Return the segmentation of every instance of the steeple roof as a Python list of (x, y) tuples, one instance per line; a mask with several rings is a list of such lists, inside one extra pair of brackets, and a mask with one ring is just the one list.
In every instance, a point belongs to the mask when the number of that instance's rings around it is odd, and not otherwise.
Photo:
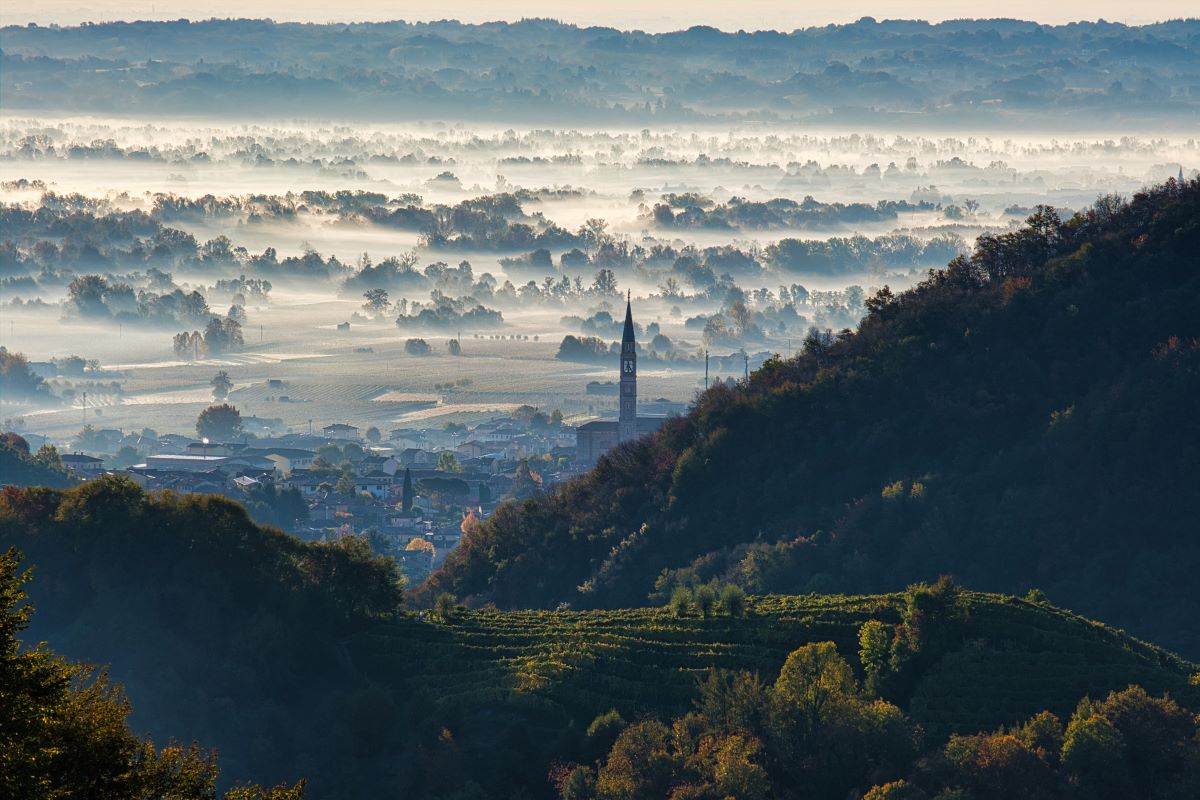
[(631, 343), (635, 341), (634, 327), (632, 318), (631, 307), (631, 294), (627, 291), (627, 303), (622, 342), (625, 343)]

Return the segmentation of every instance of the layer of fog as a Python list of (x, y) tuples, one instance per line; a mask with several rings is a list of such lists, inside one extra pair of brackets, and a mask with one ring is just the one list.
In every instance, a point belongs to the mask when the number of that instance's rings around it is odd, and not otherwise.
[[(710, 131), (511, 131), (436, 125), (374, 128), (311, 125), (222, 127), (198, 124), (130, 124), (107, 119), (9, 119), (0, 122), (0, 176), (4, 203), (36, 204), (43, 191), (106, 198), (113, 209), (152, 209), (156, 194), (238, 196), (360, 189), (447, 205), (498, 192), (564, 188), (526, 203), (523, 209), (573, 231), (596, 217), (609, 222), (609, 234), (633, 243), (759, 248), (783, 238), (811, 239), (904, 232), (922, 239), (951, 231), (965, 240), (1019, 223), (1019, 210), (1044, 202), (1072, 210), (1110, 192), (1129, 194), (1148, 182), (1195, 170), (1200, 161), (1198, 140), (1151, 136), (1101, 140), (878, 135), (755, 128)], [(335, 282), (278, 281), (268, 304), (246, 306), (245, 351), (189, 362), (172, 352), (170, 331), (73, 319), (63, 311), (63, 290), (44, 291), (45, 306), (12, 306), (13, 291), (0, 291), (0, 344), (40, 362), (76, 354), (101, 362), (96, 380), (120, 380), (123, 393), (45, 410), (6, 406), (2, 415), (26, 414), (28, 429), (64, 437), (88, 422), (131, 429), (190, 431), (215, 371), (226, 369), (235, 385), (231, 398), (244, 413), (279, 419), (291, 430), (336, 420), (383, 426), (438, 426), (450, 419), (474, 419), (524, 403), (561, 409), (575, 419), (607, 409), (582, 391), (588, 381), (615, 378), (608, 366), (555, 360), (562, 336), (585, 333), (562, 319), (624, 310), (617, 297), (581, 299), (553, 306), (496, 301), (505, 323), (497, 330), (398, 330), (393, 316), (367, 320), (358, 294), (345, 294)], [(544, 275), (514, 271), (500, 260), (520, 253), (422, 248), (420, 234), (306, 213), (289, 222), (218, 217), (170, 222), (202, 241), (224, 235), (253, 254), (274, 247), (282, 258), (312, 249), (354, 266), (366, 252), (375, 263), (416, 250), (418, 263), (470, 261), (474, 273), (520, 284)], [(648, 223), (648, 210), (668, 194), (695, 194), (723, 204), (733, 196), (755, 201), (812, 196), (821, 203), (931, 202), (938, 210), (902, 214), (892, 223), (809, 229), (661, 230)], [(701, 337), (686, 318), (722, 311), (719, 301), (667, 301), (657, 280), (629, 270), (618, 275), (619, 290), (632, 289), (639, 325), (654, 323), (690, 359), (644, 368), (643, 396), (688, 401), (702, 380)], [(921, 275), (913, 273), (809, 274), (736, 281), (746, 291), (797, 282), (814, 291), (907, 286)], [(766, 335), (756, 348), (788, 353), (803, 330)], [(392, 391), (437, 396), (439, 405), (376, 400)], [(417, 359), (404, 353), (404, 341), (417, 335), (429, 342), (435, 355)], [(221, 276), (180, 273), (173, 279), (186, 288), (203, 287)], [(268, 377), (289, 382), (286, 402), (265, 387)], [(393, 293), (390, 301), (429, 302), (426, 291)], [(461, 337), (464, 356), (447, 355), (448, 340)], [(970, 204), (968, 214), (949, 219), (943, 209)]]

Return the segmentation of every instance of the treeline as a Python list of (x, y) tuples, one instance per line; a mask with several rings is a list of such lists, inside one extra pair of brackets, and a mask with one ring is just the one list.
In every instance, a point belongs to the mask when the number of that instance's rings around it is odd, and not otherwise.
[(858, 683), (846, 661), (829, 642), (804, 646), (791, 654), (774, 683), (767, 684), (754, 674), (711, 672), (701, 685), (696, 710), (669, 723), (649, 718), (629, 724), (614, 711), (596, 718), (587, 731), (592, 747), (611, 745), (593, 765), (559, 765), (548, 775), (563, 800), (624, 800), (628, 798), (688, 797), (696, 800), (849, 797), (871, 800), (1004, 800), (1021, 797), (1055, 800), (1119, 800), (1130, 797), (1188, 798), (1200, 792), (1198, 726), (1195, 715), (1168, 696), (1152, 696), (1136, 685), (1098, 700), (1084, 697), (1066, 722), (1047, 710), (1021, 724), (986, 733), (953, 736), (943, 746), (924, 750), (920, 731), (901, 710)]
[(1043, 207), (1019, 231), (980, 239), (974, 251), (901, 295), (885, 289), (864, 301), (867, 315), (857, 332), (813, 334), (796, 358), (765, 363), (744, 389), (713, 388), (657, 435), (609, 453), (591, 473), (546, 497), (500, 508), (419, 590), (423, 599), (445, 591), (475, 603), (494, 602), (502, 607), (611, 606), (668, 597), (673, 586), (720, 578), (756, 591), (880, 591), (946, 571), (984, 588), (1022, 592), (1037, 584), (1054, 599), (1194, 655), (1200, 648), (1191, 620), (1200, 610), (1186, 588), (1199, 567), (1188, 509), (1197, 492), (1185, 477), (1196, 470), (1200, 428), (1186, 401), (1200, 389), (1200, 319), (1193, 312), (1200, 285), (1193, 255), (1200, 247), (1200, 184), (1169, 182), (1124, 201), (1108, 197), (1068, 220)]
[(215, 317), (210, 318), (203, 332), (196, 330), (189, 332), (185, 331), (175, 334), (172, 340), (173, 352), (178, 356), (191, 359), (199, 359), (214, 355), (238, 352), (244, 348), (245, 343), (241, 324), (234, 315), (223, 319)]
[[(10, 26), (4, 29), (3, 92), (13, 109), (65, 109), (101, 113), (137, 106), (146, 113), (269, 119), (300, 116), (318, 103), (332, 119), (387, 119), (391, 110), (402, 107), (410, 117), (516, 121), (537, 118), (540, 124), (679, 122), (701, 120), (865, 120), (919, 112), (948, 126), (963, 118), (994, 126), (1017, 126), (1067, 113), (1114, 121), (1136, 109), (1140, 120), (1189, 120), (1197, 105), (1187, 90), (1196, 54), (1194, 21), (1177, 20), (1135, 28), (1103, 21), (1050, 26), (1012, 20), (958, 20), (939, 23), (865, 18), (851, 24), (780, 31), (725, 32), (704, 26), (655, 34), (537, 20), (477, 25), (454, 22), (303, 25), (255, 20), (117, 22), (76, 27)], [(329, 56), (317, 65), (309, 57), (318, 51)], [(925, 59), (896, 58), (920, 50)], [(1029, 54), (1054, 53), (1053, 59), (1029, 58)], [(251, 164), (260, 153), (246, 147)]]
[[(1188, 679), (1195, 666), (1128, 636), (1037, 602), (968, 593), (945, 581), (889, 597), (746, 597), (728, 587), (713, 606), (699, 590), (687, 607), (579, 613), (469, 611), (445, 597), (428, 613), (403, 612), (395, 564), (372, 556), (368, 543), (353, 537), (316, 545), (252, 524), (241, 507), (221, 498), (145, 494), (125, 480), (106, 478), (65, 491), (9, 488), (0, 493), (0, 548), (19, 547), (36, 574), (28, 589), (38, 610), (22, 640), (50, 642), (60, 654), (107, 666), (134, 702), (128, 728), (161, 742), (179, 732), (221, 752), (223, 783), (248, 779), (271, 785), (307, 779), (310, 797), (352, 800), (387, 795), (424, 798), (550, 798), (556, 789), (546, 778), (555, 763), (595, 766), (594, 785), (621, 785), (623, 765), (617, 742), (626, 723), (686, 717), (693, 705), (708, 721), (685, 723), (697, 745), (668, 746), (659, 781), (723, 785), (725, 770), (703, 771), (716, 753), (742, 735), (727, 763), (789, 791), (859, 788), (901, 779), (934, 790), (923, 765), (952, 738), (1019, 724), (1042, 708), (1067, 721), (1080, 695), (1102, 698), (1133, 683), (1191, 706), (1198, 698)], [(799, 666), (819, 658), (828, 702), (810, 718), (801, 702), (810, 671)], [(1167, 751), (1181, 729), (1170, 706), (1131, 695), (1152, 719), (1171, 723), (1151, 747)], [(1135, 770), (1125, 786), (1135, 792), (1189, 777), (1179, 762), (1165, 762), (1151, 779)], [(1137, 763), (1132, 736), (1112, 717), (1129, 741), (1114, 764)], [(1035, 771), (1031, 785), (1054, 788)], [(1187, 741), (1174, 751), (1190, 759)]]
[(941, 211), (939, 205), (926, 201), (917, 202), (880, 200), (873, 205), (862, 203), (819, 202), (810, 195), (799, 201), (786, 198), (775, 198), (765, 201), (749, 201), (739, 196), (718, 204), (706, 196), (696, 194), (666, 194), (661, 201), (643, 213), (643, 219), (657, 227), (669, 229), (750, 230), (768, 230), (784, 228), (822, 229), (896, 222), (900, 214)]
[[(268, 303), (273, 280), (286, 279), (341, 283), (341, 292), (352, 297), (382, 290), (394, 296), (430, 292), (431, 303), (412, 309), (396, 306), (403, 325), (435, 329), (477, 324), (488, 328), (502, 323), (499, 313), (485, 304), (562, 306), (581, 300), (604, 300), (618, 295), (618, 277), (658, 284), (665, 300), (728, 307), (747, 298), (737, 282), (777, 279), (786, 284), (794, 273), (884, 275), (890, 270), (910, 271), (949, 259), (965, 248), (960, 238), (945, 234), (927, 240), (900, 233), (870, 239), (860, 236), (814, 241), (787, 239), (759, 248), (675, 246), (667, 243), (637, 243), (609, 234), (606, 221), (591, 218), (568, 240), (522, 242), (516, 249), (534, 248), (524, 255), (502, 259), (510, 278), (500, 282), (490, 272), (476, 275), (469, 262), (435, 261), (420, 269), (415, 251), (374, 262), (366, 252), (352, 265), (308, 248), (302, 254), (281, 259), (272, 247), (255, 256), (223, 235), (201, 243), (184, 231), (164, 226), (160, 219), (250, 209), (254, 215), (271, 200), (286, 209), (307, 210), (302, 198), (338, 214), (360, 217), (378, 202), (397, 202), (369, 192), (303, 193), (299, 195), (196, 199), (158, 196), (154, 213), (115, 211), (103, 200), (45, 193), (38, 209), (0, 205), (0, 217), (13, 223), (0, 245), (0, 272), (13, 273), (5, 280), (8, 291), (35, 296), (53, 289), (65, 289), (67, 314), (119, 322), (185, 328), (190, 338), (177, 349), (183, 355), (204, 342), (212, 353), (236, 348), (209, 344), (212, 319), (229, 326), (244, 323), (246, 305)], [(444, 246), (456, 242), (488, 248), (471, 238), (492, 236), (501, 226), (524, 225), (520, 202), (528, 193), (519, 192), (475, 198), (437, 212)], [(781, 293), (778, 307), (757, 307), (758, 329), (778, 333), (801, 331), (810, 323), (835, 328), (855, 324), (861, 313), (851, 308), (823, 309), (805, 319)], [(180, 287), (170, 270), (219, 277), (211, 287)], [(715, 330), (710, 343), (727, 346), (736, 338)], [(210, 297), (231, 303), (225, 314), (210, 308)], [(367, 309), (375, 317), (388, 309), (381, 304)], [(549, 247), (562, 249), (555, 263)]]

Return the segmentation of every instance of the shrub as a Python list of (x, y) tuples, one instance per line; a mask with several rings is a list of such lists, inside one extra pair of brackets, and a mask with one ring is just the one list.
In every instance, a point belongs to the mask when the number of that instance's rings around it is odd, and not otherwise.
[(415, 338), (413, 339), (408, 339), (405, 344), (405, 352), (414, 356), (425, 356), (431, 353), (431, 346), (423, 339)]
[(690, 612), (692, 603), (692, 596), (686, 587), (680, 586), (673, 591), (669, 602), (669, 606), (673, 614), (678, 617), (686, 616)]
[(453, 618), (457, 610), (457, 605), (455, 597), (451, 594), (447, 592), (443, 592), (436, 597), (433, 609), (434, 616), (443, 621), (448, 621)]
[(739, 586), (735, 584), (727, 584), (722, 590), (720, 597), (720, 604), (724, 611), (731, 616), (739, 617), (744, 616), (746, 609), (746, 596), (744, 590)]

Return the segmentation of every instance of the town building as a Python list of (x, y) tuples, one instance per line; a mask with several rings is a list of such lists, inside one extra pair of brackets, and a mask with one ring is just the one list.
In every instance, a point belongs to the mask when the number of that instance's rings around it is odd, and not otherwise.
[(103, 459), (80, 453), (69, 453), (61, 455), (61, 461), (64, 467), (73, 475), (84, 478), (95, 477), (103, 471)]
[(356, 440), (360, 439), (358, 428), (348, 424), (340, 423), (336, 423), (324, 427), (322, 431), (326, 437), (331, 439)]

